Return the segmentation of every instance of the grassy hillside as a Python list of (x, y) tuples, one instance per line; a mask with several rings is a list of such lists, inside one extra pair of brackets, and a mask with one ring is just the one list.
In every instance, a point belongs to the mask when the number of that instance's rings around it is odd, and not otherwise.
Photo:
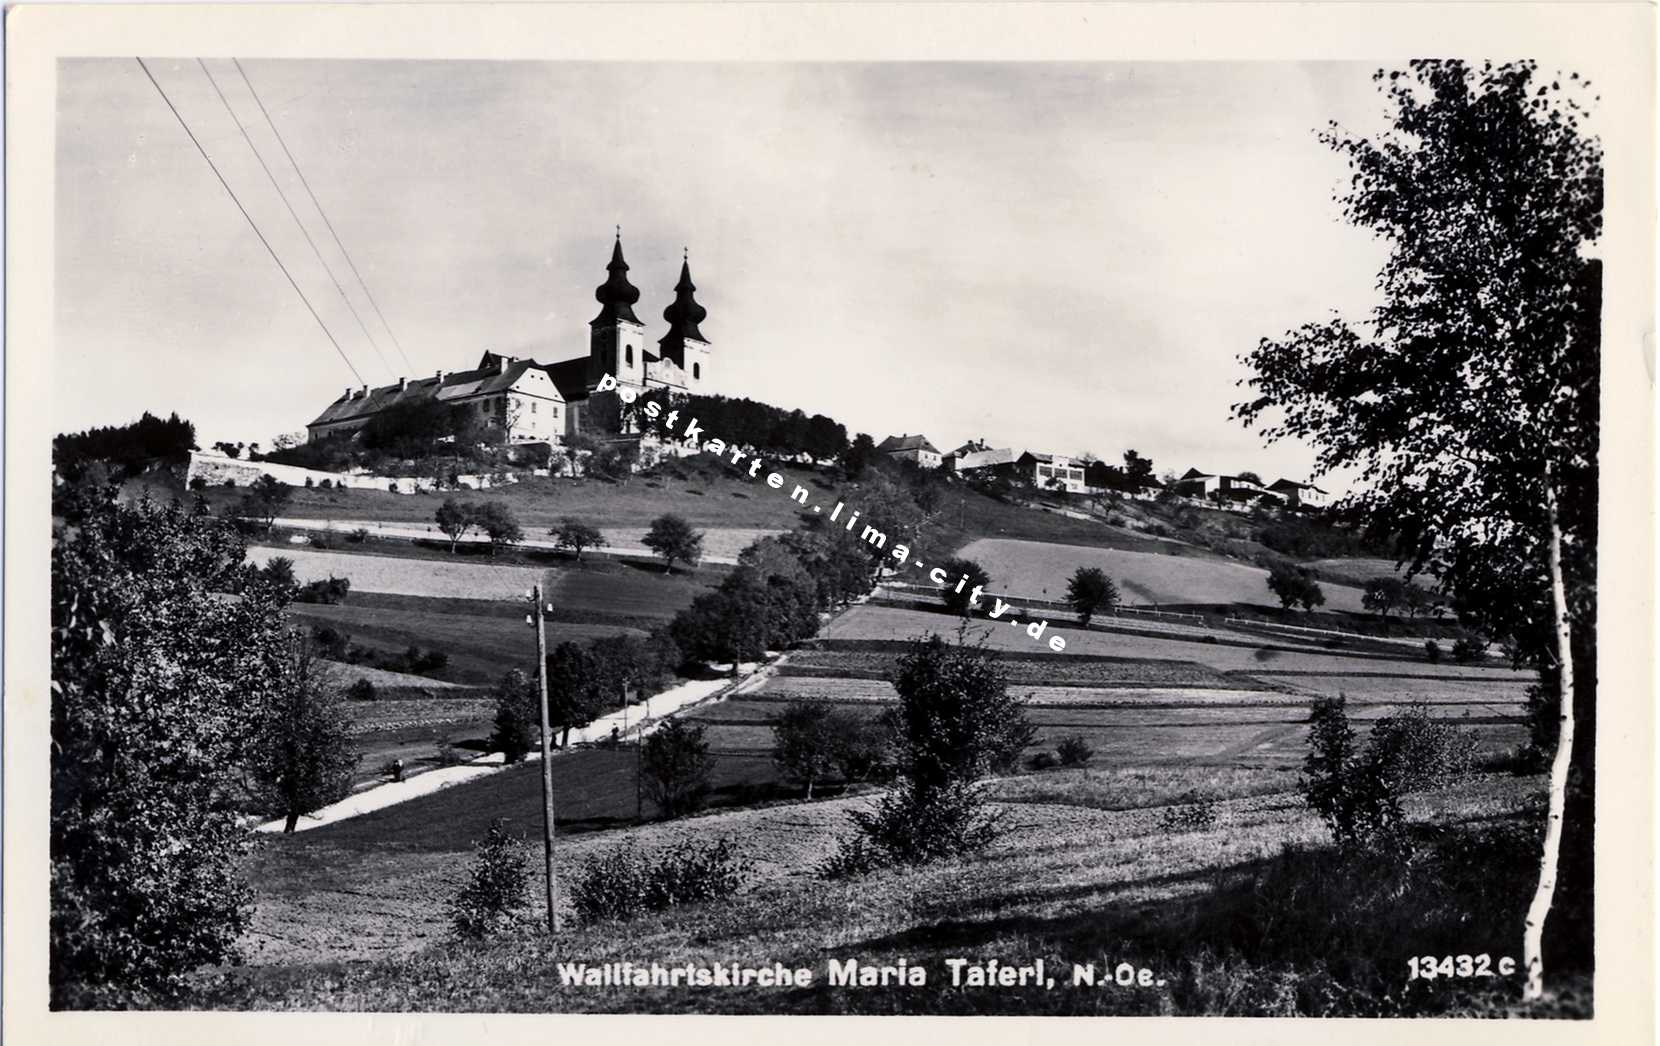
[[(536, 911), (526, 912), (522, 932), (476, 947), (443, 944), (442, 900), (465, 872), (466, 856), (423, 846), (383, 857), (354, 850), (334, 827), (271, 843), (264, 854), (259, 931), (269, 944), (254, 967), (203, 981), (191, 1004), (243, 1008), (638, 1012), (1268, 1014), (1492, 1012), (1517, 995), (1516, 983), (1405, 985), (1406, 958), (1421, 951), (1514, 954), (1528, 885), (1523, 853), (1534, 840), (1513, 818), (1540, 785), (1536, 780), (1491, 776), (1411, 801), (1417, 822), (1442, 826), (1410, 873), (1350, 860), (1323, 847), (1323, 831), (1286, 787), (1286, 775), (1203, 771), (1139, 776), (1077, 769), (993, 783), (1005, 832), (985, 853), (931, 867), (881, 872), (847, 882), (818, 882), (810, 870), (830, 851), (862, 797), (768, 807), (566, 839), (560, 852), (569, 870), (603, 849), (632, 842), (650, 851), (683, 839), (732, 838), (750, 867), (746, 888), (731, 900), (615, 923), (570, 927), (554, 942), (540, 935)], [(809, 988), (597, 989), (563, 984), (557, 963), (783, 963), (815, 972)], [(1019, 964), (1043, 958), (1058, 984), (1017, 989), (952, 988), (946, 959)], [(826, 983), (829, 959), (893, 964), (902, 958), (929, 971), (926, 988), (833, 988)], [(1073, 963), (1109, 970), (1124, 962), (1152, 971), (1157, 983), (1143, 986), (1073, 986)], [(1517, 856), (1475, 876), (1460, 861), (1473, 848)], [(1216, 796), (1206, 820), (1182, 815), (1198, 799)], [(532, 836), (521, 850), (528, 862), (540, 854)]]

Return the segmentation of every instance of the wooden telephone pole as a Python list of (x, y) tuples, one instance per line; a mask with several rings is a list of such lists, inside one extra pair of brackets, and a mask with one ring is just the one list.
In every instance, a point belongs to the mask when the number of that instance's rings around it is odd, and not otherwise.
[(540, 722), (540, 737), (542, 784), (544, 808), (545, 880), (548, 930), (551, 934), (560, 930), (560, 918), (558, 913), (554, 847), (555, 814), (552, 787), (551, 740), (546, 641), (543, 623), (544, 606), (539, 584), (531, 590), (530, 596), (533, 606), (533, 612), (528, 619), (535, 629), (537, 640), (537, 669)]

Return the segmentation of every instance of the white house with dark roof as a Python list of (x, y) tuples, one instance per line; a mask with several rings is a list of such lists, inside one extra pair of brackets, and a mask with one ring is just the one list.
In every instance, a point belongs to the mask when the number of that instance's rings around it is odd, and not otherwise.
[(1063, 455), (1056, 455), (1042, 452), (1026, 451), (1016, 461), (1016, 467), (1021, 477), (1042, 489), (1063, 489), (1070, 493), (1086, 493), (1085, 464)]
[(1331, 501), (1328, 492), (1312, 484), (1293, 481), (1286, 478), (1282, 478), (1269, 485), (1268, 490), (1278, 494), (1289, 504), (1294, 506), (1325, 507)]
[(898, 436), (889, 436), (877, 445), (877, 450), (896, 460), (912, 461), (924, 468), (937, 468), (941, 465), (942, 455), (926, 437), (921, 435), (902, 434)]

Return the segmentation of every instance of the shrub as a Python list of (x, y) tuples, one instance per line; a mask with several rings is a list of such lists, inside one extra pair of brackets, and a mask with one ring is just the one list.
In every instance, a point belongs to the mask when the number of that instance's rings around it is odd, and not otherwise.
[(1189, 793), (1184, 804), (1166, 807), (1160, 816), (1160, 828), (1169, 832), (1191, 832), (1208, 830), (1216, 826), (1219, 820), (1219, 814), (1215, 802)]
[(309, 545), (314, 548), (326, 550), (332, 547), (332, 544), (327, 533), (317, 533), (309, 536)]
[(1054, 753), (1047, 751), (1040, 751), (1032, 755), (1027, 762), (1028, 767), (1035, 771), (1047, 770), (1057, 766), (1059, 761)]
[(1345, 697), (1316, 699), (1311, 710), (1309, 748), (1299, 785), (1310, 808), (1320, 816), (1339, 845), (1368, 845), (1395, 835), (1404, 820), (1398, 794), (1376, 765), (1361, 755), (1345, 711)]
[(354, 529), (348, 534), (347, 539), (353, 543), (360, 544), (366, 541), (370, 535), (368, 528), (359, 527)]
[(1315, 607), (1325, 604), (1324, 593), (1309, 570), (1281, 559), (1270, 566), (1266, 584), (1286, 610), (1301, 605), (1306, 612), (1312, 612)]
[(705, 728), (679, 719), (671, 719), (646, 738), (641, 749), (641, 783), (645, 793), (667, 817), (673, 818), (692, 812), (701, 807), (709, 791), (709, 774), (714, 761), (704, 736)]
[(368, 701), (376, 699), (376, 691), (373, 683), (368, 678), (360, 678), (351, 684), (345, 691), (346, 697), (351, 700), (360, 701)]
[(208, 485), (205, 477), (199, 475), (191, 478), (188, 484), (188, 489), (192, 491), (200, 491), (205, 490)]
[(1427, 707), (1416, 705), (1402, 713), (1379, 720), (1374, 727), (1368, 743), (1366, 757), (1397, 793), (1440, 788), (1469, 773), (1475, 764), (1479, 743), (1475, 733), (1431, 716)]
[(350, 582), (348, 578), (330, 576), (328, 579), (310, 582), (297, 590), (294, 597), (295, 601), (300, 603), (332, 605), (344, 602), (350, 590)]
[(1056, 755), (1061, 765), (1070, 767), (1084, 765), (1093, 757), (1094, 749), (1081, 736), (1074, 734), (1064, 738), (1057, 744)]
[(449, 767), (460, 765), (464, 760), (463, 756), (450, 739), (446, 738), (439, 741), (435, 747), (435, 757), (440, 766)]
[(1425, 642), (1424, 647), (1425, 655), (1428, 661), (1432, 663), (1438, 663), (1441, 661), (1443, 654), (1441, 647), (1433, 638)]
[(570, 885), (570, 902), (584, 922), (631, 918), (643, 913), (726, 898), (741, 889), (750, 872), (747, 864), (738, 857), (736, 845), (724, 836), (707, 845), (688, 840), (652, 857), (641, 853), (631, 842), (588, 860), (576, 873)]
[(835, 851), (814, 868), (815, 877), (825, 880), (839, 880), (857, 877), (887, 866), (889, 862), (884, 852), (876, 847), (864, 833), (855, 832), (840, 837)]
[(452, 925), (457, 936), (472, 940), (481, 939), (510, 925), (515, 915), (526, 907), (529, 876), (523, 859), (512, 840), (504, 830), (502, 821), (498, 819), (491, 823), (486, 837), (478, 847), (470, 879), (452, 901), (450, 907)]
[(335, 485), (333, 481), (327, 477), (318, 482), (318, 488), (326, 490), (333, 489)]
[(314, 480), (309, 476), (304, 479), (304, 487), (309, 489), (314, 487)]
[(954, 782), (943, 787), (919, 788), (911, 781), (904, 781), (882, 797), (875, 810), (854, 810), (849, 816), (871, 846), (880, 853), (884, 864), (922, 864), (980, 850), (991, 842), (1000, 826), (989, 812), (971, 782)]
[(1456, 640), (1452, 647), (1452, 655), (1455, 661), (1462, 663), (1467, 663), (1485, 659), (1488, 645), (1486, 641), (1477, 636), (1465, 635)]
[(234, 479), (230, 477), (227, 477), (222, 480), (221, 486), (227, 488), (235, 488), (237, 485)]
[(837, 741), (846, 718), (845, 714), (838, 714), (828, 702), (795, 700), (789, 703), (784, 710), (769, 720), (774, 735), (773, 760), (786, 778), (805, 787), (805, 798), (811, 800), (814, 784), (828, 776), (836, 767)]

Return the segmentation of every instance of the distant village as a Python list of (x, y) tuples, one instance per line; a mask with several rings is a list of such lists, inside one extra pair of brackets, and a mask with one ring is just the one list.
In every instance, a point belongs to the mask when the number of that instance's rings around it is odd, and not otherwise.
[(1253, 473), (1231, 474), (1211, 473), (1193, 467), (1170, 483), (1162, 482), (1150, 474), (1134, 475), (1126, 469), (1092, 458), (1025, 450), (1017, 453), (1011, 448), (991, 448), (983, 440), (973, 440), (943, 455), (924, 435), (904, 434), (886, 437), (876, 448), (894, 460), (911, 462), (922, 468), (943, 469), (965, 477), (1001, 477), (1047, 490), (1086, 495), (1116, 492), (1135, 497), (1155, 497), (1167, 488), (1176, 496), (1226, 507), (1242, 507), (1256, 504), (1297, 508), (1322, 508), (1330, 501), (1327, 492), (1316, 486), (1283, 477), (1269, 484)]

